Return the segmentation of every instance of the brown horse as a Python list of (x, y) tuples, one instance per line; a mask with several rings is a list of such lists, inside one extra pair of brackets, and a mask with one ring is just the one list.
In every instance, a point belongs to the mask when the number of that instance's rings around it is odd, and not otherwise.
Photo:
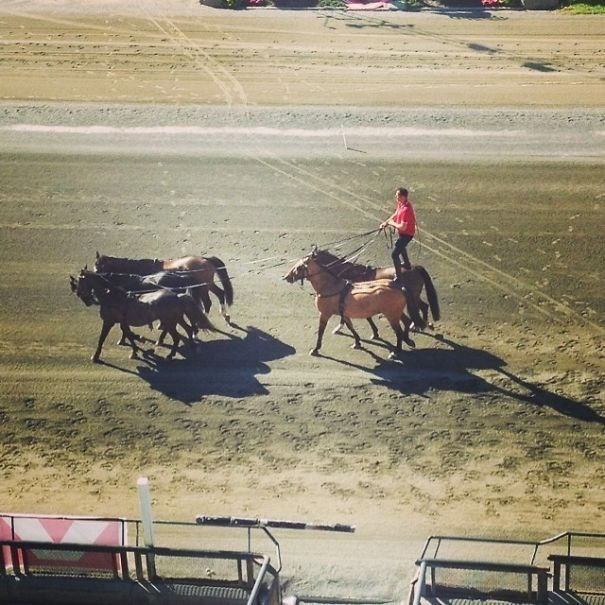
[[(405, 288), (408, 294), (414, 298), (425, 324), (432, 328), (433, 324), (428, 321), (428, 312), (430, 308), (433, 321), (438, 321), (440, 317), (440, 309), (436, 290), (428, 272), (423, 266), (415, 265), (409, 270), (404, 270), (400, 281)], [(396, 275), (394, 267), (377, 268), (345, 260), (325, 250), (316, 250), (316, 254), (321, 263), (327, 267), (338, 276), (353, 282), (370, 281), (380, 279), (394, 279)], [(368, 322), (372, 330), (374, 340), (378, 338), (378, 330), (372, 319), (368, 317)], [(420, 297), (424, 287), (428, 300), (428, 304)], [(411, 323), (408, 317), (404, 315), (404, 322), (409, 330)], [(337, 333), (343, 326), (342, 322), (334, 329), (333, 333)]]
[[(126, 273), (144, 276), (151, 275), (163, 271), (169, 271), (189, 278), (191, 293), (197, 302), (203, 305), (205, 312), (209, 313), (212, 304), (208, 292), (214, 293), (219, 300), (222, 315), (226, 322), (230, 325), (230, 317), (226, 308), (233, 304), (234, 294), (231, 281), (224, 263), (217, 257), (188, 256), (176, 259), (131, 259), (101, 255), (97, 251), (94, 268), (97, 273)], [(219, 278), (223, 289), (214, 283), (215, 273)]]
[(307, 278), (316, 292), (315, 303), (320, 315), (316, 346), (311, 350), (310, 355), (318, 355), (327, 323), (331, 315), (340, 315), (355, 338), (354, 348), (360, 348), (360, 339), (351, 322), (355, 318), (369, 318), (380, 313), (386, 317), (396, 335), (397, 340), (395, 352), (390, 354), (391, 358), (401, 355), (403, 341), (409, 342), (408, 328), (404, 332), (401, 327), (402, 316), (406, 305), (414, 322), (420, 326), (424, 325), (412, 297), (407, 295), (404, 288), (392, 280), (383, 279), (366, 282), (351, 283), (335, 274), (332, 270), (318, 261), (318, 252), (314, 251), (296, 263), (283, 278), (290, 283)]
[(123, 333), (130, 342), (132, 349), (131, 358), (136, 358), (139, 349), (130, 326), (140, 326), (151, 325), (154, 321), (159, 320), (161, 329), (172, 336), (173, 344), (167, 359), (172, 359), (176, 353), (179, 342), (182, 338), (175, 327), (180, 324), (186, 331), (189, 337), (189, 343), (193, 346), (193, 330), (184, 320), (184, 316), (188, 318), (193, 328), (214, 330), (213, 326), (190, 295), (186, 294), (178, 294), (166, 289), (137, 296), (126, 293), (123, 289), (113, 285), (100, 274), (83, 270), (77, 278), (70, 276), (70, 287), (87, 306), (96, 304), (100, 305), (100, 315), (103, 323), (96, 350), (91, 358), (92, 362), (98, 362), (105, 339), (114, 325), (119, 324)]

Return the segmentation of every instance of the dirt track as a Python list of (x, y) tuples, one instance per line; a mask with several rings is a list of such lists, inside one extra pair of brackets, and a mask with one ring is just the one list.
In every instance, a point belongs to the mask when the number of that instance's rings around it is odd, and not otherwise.
[[(151, 477), (157, 517), (190, 519), (196, 514), (235, 514), (354, 523), (360, 530), (341, 565), (337, 541), (325, 544), (320, 559), (298, 561), (291, 574), (311, 578), (300, 589), (331, 587), (348, 594), (389, 593), (408, 572), (419, 542), (431, 532), (543, 537), (564, 529), (597, 530), (602, 527), (605, 429), (603, 382), (603, 149), (602, 20), (500, 12), (488, 19), (466, 14), (343, 13), (259, 11), (229, 14), (174, 2), (146, 17), (129, 2), (129, 16), (87, 12), (47, 11), (41, 2), (12, 2), (0, 15), (3, 61), (0, 65), (1, 105), (2, 257), (0, 307), (1, 439), (6, 511), (137, 515), (134, 485), (140, 473)], [(308, 358), (318, 320), (309, 289), (280, 282), (289, 262), (321, 244), (373, 229), (391, 209), (393, 188), (401, 183), (411, 188), (421, 221), (420, 237), (410, 254), (434, 276), (444, 316), (435, 332), (416, 335), (417, 350), (406, 352), (401, 366), (388, 361), (389, 327), (380, 324), (385, 341), (352, 352), (348, 336), (326, 336), (323, 358)], [(125, 350), (107, 342), (104, 367), (89, 364), (100, 321), (69, 292), (68, 275), (93, 262), (95, 250), (127, 256), (162, 257), (201, 252), (222, 257), (235, 281), (234, 329), (223, 326), (215, 306), (210, 317), (225, 333), (208, 337), (198, 356), (170, 363), (129, 361)], [(387, 264), (387, 242), (378, 238), (361, 256), (368, 263)], [(376, 577), (369, 583), (358, 576), (367, 552), (373, 553)], [(328, 582), (339, 574), (347, 578), (337, 587)]]

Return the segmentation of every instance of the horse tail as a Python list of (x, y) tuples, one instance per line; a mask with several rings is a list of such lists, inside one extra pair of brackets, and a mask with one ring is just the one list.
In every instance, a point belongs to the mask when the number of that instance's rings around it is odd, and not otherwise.
[(436, 290), (429, 274), (424, 267), (420, 266), (414, 267), (419, 271), (423, 278), (429, 304), (432, 316), (435, 321), (440, 320), (440, 308)]
[(224, 290), (226, 304), (230, 306), (233, 304), (234, 297), (234, 293), (231, 280), (228, 274), (225, 264), (218, 257), (206, 257), (209, 262), (215, 267)]
[(414, 323), (418, 328), (423, 329), (426, 325), (424, 321), (420, 315), (418, 306), (414, 296), (409, 293), (407, 289), (403, 286), (400, 287), (406, 299), (406, 304), (410, 317)]
[(183, 303), (183, 310), (184, 314), (189, 320), (193, 327), (198, 329), (210, 331), (217, 331), (206, 315), (196, 303), (192, 296), (189, 294), (189, 290), (187, 290), (188, 294), (178, 296)]

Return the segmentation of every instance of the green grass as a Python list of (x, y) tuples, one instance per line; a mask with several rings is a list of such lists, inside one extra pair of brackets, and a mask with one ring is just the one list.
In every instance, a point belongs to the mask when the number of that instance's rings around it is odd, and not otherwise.
[(573, 2), (568, 5), (562, 8), (562, 11), (569, 14), (575, 14), (579, 15), (588, 14), (605, 14), (605, 4), (600, 3), (584, 2)]

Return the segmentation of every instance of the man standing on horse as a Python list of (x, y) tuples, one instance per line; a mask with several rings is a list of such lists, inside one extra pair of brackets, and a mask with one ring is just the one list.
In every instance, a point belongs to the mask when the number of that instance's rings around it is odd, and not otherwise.
[(403, 261), (403, 267), (407, 270), (411, 269), (411, 265), (409, 259), (406, 248), (408, 244), (413, 238), (416, 232), (416, 222), (414, 210), (408, 199), (408, 190), (400, 186), (396, 191), (396, 199), (397, 205), (395, 211), (387, 220), (380, 224), (380, 231), (389, 226), (397, 230), (398, 238), (395, 244), (391, 255), (396, 273), (396, 279), (400, 279), (402, 275), (400, 257)]

